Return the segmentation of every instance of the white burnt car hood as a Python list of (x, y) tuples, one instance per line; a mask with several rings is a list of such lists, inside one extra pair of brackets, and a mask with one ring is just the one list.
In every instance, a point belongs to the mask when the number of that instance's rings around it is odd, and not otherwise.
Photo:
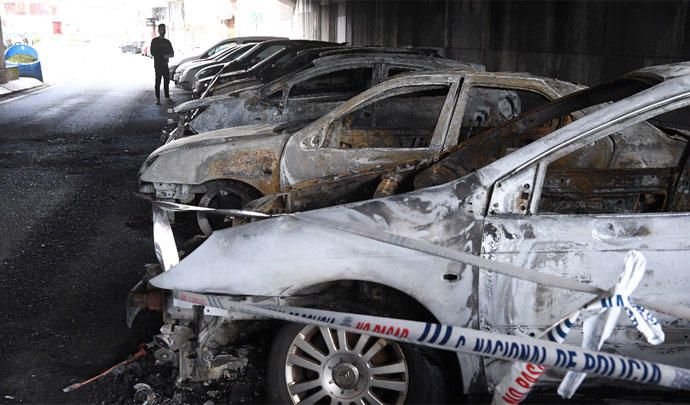
[(458, 197), (479, 186), (474, 175), (446, 185), (390, 197), (285, 216), (214, 232), (207, 241), (174, 267), (150, 281), (153, 286), (164, 289), (237, 295), (278, 296), (290, 295), (307, 286), (331, 280), (357, 280), (383, 282), (416, 296), (420, 290), (436, 291), (440, 294), (428, 294), (429, 300), (439, 300), (455, 286), (443, 281), (443, 274), (449, 271), (462, 272), (459, 264), (425, 254), (342, 231), (320, 223), (321, 218), (359, 227), (377, 229), (403, 236), (428, 239), (432, 242), (463, 250), (480, 234), (480, 221), (463, 212)]

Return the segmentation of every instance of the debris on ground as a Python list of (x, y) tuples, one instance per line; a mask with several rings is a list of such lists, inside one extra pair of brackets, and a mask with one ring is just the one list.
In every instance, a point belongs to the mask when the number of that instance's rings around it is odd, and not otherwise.
[(111, 367), (99, 374), (93, 377), (82, 382), (74, 383), (62, 389), (65, 393), (73, 391), (93, 382), (112, 373), (116, 373), (118, 369), (143, 357), (147, 355), (148, 351), (146, 346), (142, 344), (137, 352), (127, 359)]
[(191, 383), (177, 383), (178, 372), (177, 368), (157, 361), (153, 356), (146, 356), (122, 367), (83, 390), (88, 390), (88, 397), (99, 403), (108, 404), (165, 405), (202, 404), (207, 402), (216, 404), (259, 403), (264, 402), (264, 378), (263, 374), (264, 352), (262, 348), (248, 345), (239, 345), (227, 349), (228, 354), (239, 357), (246, 356), (249, 364), (241, 370), (233, 371), (227, 370), (219, 380)]

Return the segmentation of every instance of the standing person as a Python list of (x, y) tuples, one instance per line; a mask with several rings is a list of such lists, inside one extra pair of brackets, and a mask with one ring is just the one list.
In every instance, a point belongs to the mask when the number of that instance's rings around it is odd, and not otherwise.
[(164, 38), (166, 33), (166, 28), (165, 24), (159, 24), (158, 27), (159, 36), (154, 38), (151, 42), (150, 48), (150, 52), (154, 59), (155, 77), (155, 86), (156, 104), (160, 106), (160, 88), (161, 78), (163, 78), (165, 98), (168, 102), (172, 102), (169, 93), (169, 87), (170, 75), (168, 67), (169, 58), (174, 57), (174, 51), (171, 42)]

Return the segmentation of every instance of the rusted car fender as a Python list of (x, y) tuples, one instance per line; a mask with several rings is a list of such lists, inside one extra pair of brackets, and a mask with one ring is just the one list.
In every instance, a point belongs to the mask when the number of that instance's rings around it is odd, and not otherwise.
[(224, 129), (189, 137), (171, 142), (159, 148), (148, 157), (140, 171), (140, 182), (145, 183), (169, 183), (171, 173), (177, 173), (176, 184), (186, 184), (195, 185), (202, 184), (210, 180), (235, 180), (247, 183), (262, 193), (272, 192), (278, 188), (279, 180), (279, 161), (284, 146), (290, 135), (279, 131), (273, 131), (279, 124), (273, 125), (257, 125)]

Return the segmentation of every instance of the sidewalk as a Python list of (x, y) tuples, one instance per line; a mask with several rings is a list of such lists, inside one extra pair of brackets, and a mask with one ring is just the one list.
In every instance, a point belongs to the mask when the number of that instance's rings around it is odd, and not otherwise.
[(32, 78), (22, 77), (17, 78), (19, 79), (12, 80), (6, 83), (0, 83), (0, 96), (12, 93), (30, 89), (43, 85), (44, 83), (36, 79)]

